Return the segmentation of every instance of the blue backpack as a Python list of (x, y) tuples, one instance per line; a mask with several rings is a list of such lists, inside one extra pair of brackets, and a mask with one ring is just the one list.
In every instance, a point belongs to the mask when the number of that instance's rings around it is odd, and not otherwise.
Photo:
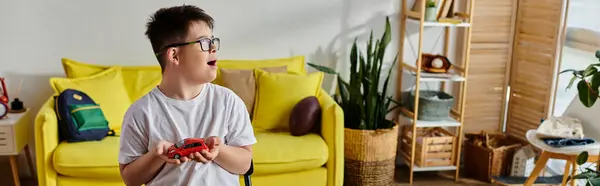
[(62, 141), (72, 142), (93, 141), (101, 140), (107, 136), (114, 136), (114, 131), (110, 129), (107, 121), (100, 107), (86, 94), (80, 91), (72, 89), (66, 89), (57, 96), (54, 96), (55, 110), (57, 115), (59, 132), (59, 139)]

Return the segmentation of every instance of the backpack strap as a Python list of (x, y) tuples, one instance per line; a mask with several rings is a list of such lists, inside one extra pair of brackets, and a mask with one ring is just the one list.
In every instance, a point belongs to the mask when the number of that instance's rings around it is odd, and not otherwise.
[(112, 129), (110, 129), (107, 134), (107, 136), (119, 136), (115, 134), (117, 133)]

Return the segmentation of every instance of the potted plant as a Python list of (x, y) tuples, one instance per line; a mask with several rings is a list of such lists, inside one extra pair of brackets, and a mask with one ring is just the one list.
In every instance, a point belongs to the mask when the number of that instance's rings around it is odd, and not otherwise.
[[(355, 40), (351, 49), (349, 61), (350, 65), (350, 76), (347, 82), (334, 70), (325, 66), (309, 63), (307, 64), (325, 73), (337, 75), (337, 90), (333, 96), (344, 112), (345, 137), (345, 172), (344, 181), (345, 185), (389, 185), (394, 183), (394, 174), (398, 132), (398, 124), (386, 118), (387, 114), (395, 108), (390, 108), (391, 102), (398, 103), (386, 94), (391, 74), (393, 68), (389, 69), (387, 77), (383, 81), (383, 91), (379, 92), (379, 85), (382, 79), (380, 78), (386, 50), (391, 40), (389, 17), (386, 17), (385, 30), (381, 38), (373, 42), (373, 31), (371, 31), (370, 37), (366, 45), (366, 52), (359, 51)], [(392, 68), (396, 62), (398, 54), (392, 61)]]
[[(578, 97), (582, 104), (588, 108), (592, 107), (600, 96), (599, 92), (600, 84), (600, 72), (597, 67), (600, 67), (600, 62), (598, 63), (591, 64), (583, 70), (578, 70), (570, 69), (560, 72), (560, 74), (567, 72), (572, 72), (573, 76), (568, 84), (567, 89), (571, 87), (575, 81), (579, 79), (577, 83)], [(580, 174), (573, 176), (569, 177), (569, 179), (584, 179), (587, 181), (586, 185), (596, 186), (600, 186), (600, 171), (588, 168), (582, 170)], [(582, 165), (587, 162), (588, 158), (588, 152), (583, 152), (577, 156), (577, 164)], [(600, 49), (595, 54), (596, 58), (600, 59)]]
[(436, 21), (437, 19), (437, 11), (436, 4), (434, 0), (427, 0), (426, 5), (425, 12), (425, 16), (424, 20), (427, 21)]

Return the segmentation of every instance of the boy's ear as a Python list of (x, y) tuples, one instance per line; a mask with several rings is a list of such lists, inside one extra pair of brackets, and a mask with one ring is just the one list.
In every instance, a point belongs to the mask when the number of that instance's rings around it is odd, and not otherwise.
[(179, 51), (177, 47), (174, 47), (170, 48), (166, 51), (166, 55), (167, 59), (166, 58), (167, 63), (171, 63), (173, 65), (179, 65), (179, 56), (178, 58)]

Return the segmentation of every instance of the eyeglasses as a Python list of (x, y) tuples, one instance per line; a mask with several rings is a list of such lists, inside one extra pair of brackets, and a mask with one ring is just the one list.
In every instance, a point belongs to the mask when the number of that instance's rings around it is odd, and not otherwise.
[(156, 53), (154, 54), (157, 56), (161, 54), (165, 50), (168, 48), (175, 47), (183, 46), (186, 45), (199, 43), (202, 51), (209, 51), (214, 45), (215, 50), (219, 50), (220, 48), (220, 39), (218, 38), (208, 38), (204, 37), (206, 38), (201, 38), (198, 40), (190, 42), (182, 43), (171, 44), (164, 47)]

